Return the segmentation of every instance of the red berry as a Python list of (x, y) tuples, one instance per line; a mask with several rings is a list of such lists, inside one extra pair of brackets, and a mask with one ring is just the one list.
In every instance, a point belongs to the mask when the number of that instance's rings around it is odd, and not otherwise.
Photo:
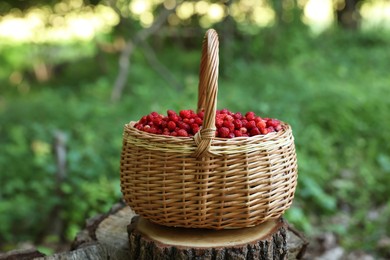
[(168, 129), (172, 131), (175, 130), (176, 127), (176, 123), (173, 121), (169, 121), (167, 125)]
[(203, 123), (203, 122), (202, 118), (198, 117), (196, 117), (194, 121), (194, 123), (199, 125), (200, 127)]
[(280, 124), (276, 126), (275, 129), (277, 131), (278, 131), (282, 130), (282, 126)]
[(192, 110), (181, 110), (179, 113), (181, 118), (183, 119), (186, 118), (190, 119), (194, 113)]
[(264, 128), (266, 127), (266, 123), (262, 120), (260, 120), (260, 121), (256, 123), (256, 127), (259, 128), (259, 129)]
[(223, 126), (229, 129), (230, 132), (233, 132), (235, 128), (234, 124), (231, 122), (226, 120), (223, 122)]
[(230, 115), (226, 115), (224, 119), (226, 121), (233, 122), (234, 121), (234, 117)]
[(147, 122), (147, 116), (143, 116), (140, 120), (139, 123), (144, 124)]
[(162, 121), (162, 120), (163, 119), (158, 116), (157, 116), (153, 118), (152, 121), (155, 126), (157, 126), (161, 125)]
[(204, 110), (202, 110), (197, 113), (198, 117), (200, 117), (202, 120), (204, 117)]
[(243, 125), (241, 120), (237, 119), (236, 118), (233, 122), (234, 125), (236, 129), (240, 129)]
[(231, 112), (227, 109), (226, 108), (221, 110), (218, 112), (221, 114), (230, 114)]
[(247, 129), (246, 127), (241, 127), (240, 130), (241, 133), (242, 131), (242, 134), (246, 134), (248, 130)]
[(230, 132), (227, 138), (234, 138), (235, 136), (235, 134), (231, 132)]
[(234, 118), (237, 119), (242, 119), (243, 117), (241, 113), (239, 112), (238, 112), (234, 114)]
[(266, 128), (262, 128), (261, 130), (260, 128), (261, 134), (267, 134), (268, 133), (268, 129)]
[(175, 111), (171, 110), (167, 110), (167, 113), (168, 117), (175, 115), (177, 115), (177, 113)]
[(247, 125), (246, 123), (246, 128), (249, 129), (256, 128), (256, 124), (254, 120), (250, 120), (252, 121), (248, 121)]
[(275, 127), (280, 124), (279, 120), (273, 119), (268, 119), (266, 123), (267, 123), (267, 126), (270, 126)]
[(245, 114), (247, 120), (250, 121), (255, 119), (255, 113), (253, 112), (247, 112), (246, 115)]
[(149, 134), (150, 133), (155, 134), (157, 133), (157, 129), (155, 127), (151, 127), (147, 130)]
[(177, 132), (177, 136), (188, 137), (188, 132), (187, 131), (183, 129), (179, 129)]
[(270, 126), (271, 127), (267, 127), (268, 133), (272, 132), (276, 132), (275, 131), (274, 127)]
[(257, 128), (252, 128), (250, 131), (250, 136), (260, 135), (258, 134), (260, 134), (260, 130)]
[(177, 121), (177, 125), (176, 123), (177, 127), (180, 127), (178, 128), (183, 129), (187, 131), (191, 130), (190, 129), (190, 125), (184, 122), (180, 121), (178, 123)]
[(141, 124), (136, 124), (135, 127), (139, 130), (143, 131), (144, 130), (144, 126)]
[(191, 127), (192, 132), (194, 135), (200, 130), (200, 126), (196, 124), (192, 124)]
[(223, 126), (224, 120), (220, 118), (216, 118), (215, 124), (217, 128), (219, 128)]
[(234, 130), (234, 134), (236, 137), (240, 137), (244, 134), (239, 130)]
[(219, 137), (226, 138), (228, 137), (230, 132), (228, 128), (224, 127), (220, 127), (218, 130), (218, 133)]

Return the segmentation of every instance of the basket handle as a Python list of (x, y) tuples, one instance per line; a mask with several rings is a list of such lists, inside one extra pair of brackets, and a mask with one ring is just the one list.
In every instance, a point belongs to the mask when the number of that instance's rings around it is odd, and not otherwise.
[(219, 44), (217, 32), (213, 29), (209, 29), (205, 34), (202, 45), (202, 54), (200, 66), (200, 70), (198, 90), (198, 111), (205, 109), (204, 110), (203, 126), (194, 137), (197, 148), (194, 155), (198, 158), (210, 155), (216, 155), (210, 151), (211, 142), (215, 137), (215, 122), (217, 102), (218, 82), (218, 77), (219, 57), (218, 53), (219, 49)]

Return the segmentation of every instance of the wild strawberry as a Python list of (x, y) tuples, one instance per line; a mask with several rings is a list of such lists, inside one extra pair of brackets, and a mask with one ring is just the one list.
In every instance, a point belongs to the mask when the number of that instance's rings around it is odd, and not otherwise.
[(143, 116), (140, 120), (139, 123), (144, 124), (147, 122), (147, 116)]
[(139, 130), (143, 131), (144, 130), (144, 126), (141, 124), (136, 124), (135, 127)]
[(234, 118), (237, 119), (242, 119), (243, 117), (241, 113), (239, 112), (238, 112), (234, 114)]
[(248, 129), (256, 128), (256, 124), (254, 120), (251, 120), (250, 122), (249, 120), (245, 127)]
[(234, 130), (234, 134), (236, 137), (240, 137), (244, 134), (239, 130)]
[(148, 133), (155, 134), (157, 133), (157, 129), (154, 127), (150, 127), (147, 131)]
[(262, 119), (260, 116), (256, 116), (254, 119), (255, 122), (257, 123), (263, 120)]
[(277, 131), (278, 131), (282, 130), (282, 126), (280, 124), (276, 126), (275, 129)]
[(230, 132), (227, 138), (234, 138), (235, 136), (235, 134), (231, 132)]
[(268, 129), (266, 128), (262, 128), (261, 130), (260, 128), (261, 134), (267, 134), (268, 133)]
[(168, 119), (169, 118), (164, 117), (164, 119), (163, 117), (160, 125), (161, 129), (163, 129), (167, 127)]
[(218, 130), (218, 133), (219, 137), (226, 138), (228, 137), (230, 132), (228, 128), (224, 127), (220, 127)]
[(222, 119), (217, 117), (215, 121), (215, 124), (217, 128), (219, 128), (223, 126), (224, 120)]
[(250, 121), (255, 119), (255, 113), (253, 112), (247, 112), (245, 116), (248, 121)]
[(230, 111), (229, 110), (225, 108), (225, 109), (220, 110), (219, 113), (222, 114), (230, 114)]
[(267, 127), (266, 126), (266, 123), (262, 120), (261, 120), (256, 123), (256, 127), (260, 129), (263, 128)]
[(241, 120), (237, 119), (236, 118), (233, 122), (234, 125), (236, 129), (240, 129), (243, 125)]
[(180, 121), (175, 124), (181, 129), (183, 129), (187, 131), (191, 130), (190, 129), (190, 125), (184, 122)]
[(195, 117), (194, 123), (200, 126), (204, 123), (203, 122), (202, 118), (198, 117)]
[(152, 112), (149, 114), (153, 117), (156, 117), (160, 115), (156, 112)]
[(267, 123), (267, 126), (270, 126), (275, 127), (280, 124), (279, 120), (273, 119), (268, 119), (266, 123)]
[(161, 125), (162, 121), (162, 120), (163, 119), (158, 116), (155, 117), (154, 116), (152, 120), (153, 124), (153, 125), (157, 126)]
[(233, 132), (235, 128), (234, 124), (231, 122), (226, 120), (223, 122), (223, 126), (229, 129), (230, 132)]
[(176, 123), (173, 121), (168, 121), (167, 128), (168, 126), (168, 129), (172, 131), (175, 130), (176, 126)]
[(226, 121), (233, 122), (234, 121), (234, 117), (228, 114), (228, 115), (225, 116), (224, 120)]
[(241, 126), (240, 131), (242, 134), (246, 134), (248, 131), (246, 127), (242, 127)]
[(176, 131), (172, 131), (170, 134), (170, 136), (177, 136), (178, 135)]
[(186, 118), (190, 119), (192, 117), (193, 111), (191, 110), (181, 110), (179, 113), (181, 118), (183, 119)]
[(178, 115), (174, 114), (172, 115), (170, 115), (169, 118), (171, 121), (178, 122), (180, 121), (180, 117)]
[(199, 131), (200, 127), (198, 124), (192, 124), (191, 127), (192, 132), (194, 135)]
[(187, 131), (183, 129), (179, 129), (177, 133), (177, 136), (186, 137), (188, 137), (188, 132)]
[(273, 132), (275, 132), (275, 130), (273, 126), (269, 126), (268, 128), (267, 126), (268, 133)]
[(260, 130), (259, 129), (255, 127), (256, 128), (252, 128), (250, 131), (250, 136), (260, 135), (258, 134), (260, 134)]
[(177, 115), (177, 113), (173, 110), (167, 110), (167, 113), (168, 117), (175, 115)]
[(197, 113), (197, 114), (199, 118), (203, 119), (204, 117), (204, 110), (202, 110)]

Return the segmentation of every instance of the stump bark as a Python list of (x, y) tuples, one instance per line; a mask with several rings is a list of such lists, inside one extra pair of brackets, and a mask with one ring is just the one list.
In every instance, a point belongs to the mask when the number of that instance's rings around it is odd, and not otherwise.
[(248, 228), (219, 230), (199, 229), (194, 229), (167, 227), (155, 224), (136, 215), (128, 227), (131, 259), (153, 259), (157, 260), (164, 259), (217, 259), (240, 259), (255, 260), (288, 259), (288, 253), (287, 236), (288, 230), (287, 224), (283, 219), (271, 220), (257, 226)]

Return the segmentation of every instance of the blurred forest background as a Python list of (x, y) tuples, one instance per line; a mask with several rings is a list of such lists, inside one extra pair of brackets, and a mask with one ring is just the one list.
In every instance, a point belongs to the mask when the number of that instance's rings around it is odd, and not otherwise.
[(207, 28), (216, 28), (220, 38), (220, 70), (218, 107), (242, 112), (253, 111), (264, 117), (276, 117), (291, 124), (295, 136), (299, 167), (299, 182), (294, 203), (285, 217), (310, 238), (325, 233), (333, 235), (344, 250), (359, 250), (383, 258), (390, 257), (390, 132), (390, 1), (370, 0), (239, 0), (235, 1), (125, 0), (7, 0), (0, 3), (0, 252), (31, 244), (48, 253), (57, 250), (50, 245), (70, 242), (83, 226), (86, 219), (107, 210), (121, 198), (119, 183), (119, 162), (123, 125), (153, 111), (165, 113), (167, 109), (196, 109), (198, 73), (202, 38)]

